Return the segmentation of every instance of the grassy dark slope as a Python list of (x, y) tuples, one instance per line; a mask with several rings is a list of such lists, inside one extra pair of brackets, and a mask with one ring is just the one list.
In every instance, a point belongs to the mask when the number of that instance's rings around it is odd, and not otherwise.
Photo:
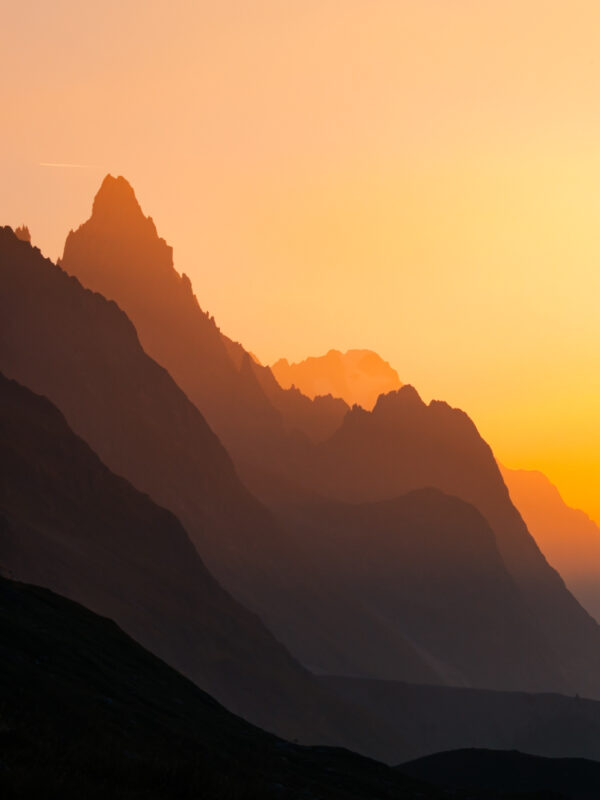
[(343, 750), (304, 747), (287, 743), (238, 719), (187, 680), (132, 641), (113, 622), (45, 589), (0, 579), (0, 793), (3, 797), (118, 798), (340, 798), (446, 798), (447, 792), (422, 786), (394, 770)]

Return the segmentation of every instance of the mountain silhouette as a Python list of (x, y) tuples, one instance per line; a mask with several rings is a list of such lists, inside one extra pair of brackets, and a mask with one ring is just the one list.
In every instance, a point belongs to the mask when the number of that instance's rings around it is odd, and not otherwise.
[(131, 636), (196, 682), (232, 710), (291, 737), (337, 744), (347, 741), (367, 747), (360, 730), (366, 721), (358, 714), (355, 720), (342, 702), (329, 700), (326, 690), (299, 666), (255, 617), (231, 598), (208, 573), (176, 517), (107, 469), (89, 447), (70, 430), (63, 416), (50, 402), (0, 375), (0, 395), (3, 411), (0, 427), (0, 448), (4, 478), (0, 490), (0, 566), (14, 578), (46, 586), (118, 622)]
[(585, 512), (568, 506), (562, 498), (558, 490), (545, 475), (537, 471), (508, 469), (500, 465), (501, 472), (513, 502), (518, 509), (541, 550), (550, 564), (558, 570), (569, 589), (582, 605), (596, 620), (600, 620), (600, 528)]
[(371, 410), (380, 394), (398, 389), (402, 386), (397, 372), (376, 353), (370, 350), (349, 350), (344, 353), (333, 349), (322, 357), (310, 357), (300, 362), (291, 364), (285, 359), (281, 359), (272, 365), (271, 369), (279, 383), (285, 388), (295, 386), (310, 397), (330, 394), (344, 399), (350, 406), (357, 404), (366, 409)]
[(15, 234), (20, 240), (31, 243), (31, 235), (28, 226), (22, 225), (15, 228)]
[(294, 386), (283, 388), (271, 368), (261, 365), (255, 357), (250, 357), (240, 344), (223, 335), (223, 340), (233, 361), (237, 364), (239, 369), (244, 362), (251, 368), (266, 396), (274, 407), (279, 411), (287, 431), (300, 430), (313, 442), (319, 442), (329, 437), (340, 425), (349, 408), (345, 400), (330, 393), (311, 397)]
[[(286, 556), (279, 530), (268, 513), (242, 486), (226, 453), (197, 410), (166, 373), (142, 351), (131, 323), (116, 305), (89, 291), (5, 228), (0, 230), (0, 280), (2, 285), (0, 322), (0, 369), (37, 393), (45, 393), (64, 415), (70, 428), (96, 451), (107, 467), (172, 511), (176, 509), (200, 552), (207, 554), (237, 593), (279, 609), (281, 614), (290, 614), (285, 584), (280, 575)], [(239, 678), (244, 669), (241, 659), (239, 670), (225, 670), (225, 663), (214, 666), (224, 685), (211, 687), (215, 695), (238, 713), (290, 737), (303, 736), (303, 716), (318, 707), (318, 725), (312, 740), (326, 736), (338, 713), (343, 716), (335, 734), (358, 736), (351, 746), (369, 752), (370, 746), (382, 747), (375, 732), (363, 735), (369, 721), (351, 722), (340, 708), (328, 709), (328, 701), (319, 690), (312, 700), (301, 698), (305, 691), (316, 691), (313, 680), (254, 618), (256, 640), (245, 651), (266, 685), (280, 699), (267, 701), (258, 681)], [(182, 599), (182, 621), (177, 608), (163, 610), (174, 619), (154, 633), (162, 640), (171, 623), (180, 633), (178, 657), (197, 658), (185, 641), (186, 620), (193, 611), (192, 599)], [(195, 680), (203, 681), (202, 663), (173, 660), (168, 637), (160, 654)], [(139, 539), (141, 589), (145, 587), (144, 542)], [(115, 578), (107, 572), (98, 588), (111, 593)], [(73, 561), (63, 579), (80, 583)], [(180, 554), (180, 560), (197, 564), (192, 547)], [(120, 581), (137, 565), (128, 561), (121, 563)], [(242, 621), (230, 632), (243, 642)], [(52, 509), (52, 514), (69, 513), (68, 507)], [(226, 640), (229, 624), (217, 632)], [(305, 610), (302, 605), (294, 614), (304, 618)], [(162, 555), (153, 555), (159, 565)], [(50, 502), (56, 493), (49, 490)]]
[(596, 677), (600, 667), (600, 629), (568, 591), (558, 573), (549, 566), (512, 503), (490, 448), (480, 436), (474, 424), (465, 413), (436, 400), (426, 406), (413, 387), (406, 386), (395, 392), (381, 395), (371, 413), (356, 406), (345, 416), (340, 428), (327, 440), (314, 448), (310, 461), (296, 475), (297, 481), (314, 490), (344, 502), (374, 502), (393, 498), (415, 489), (429, 486), (458, 497), (475, 506), (487, 520), (494, 533), (500, 555), (526, 603), (539, 639), (553, 654), (552, 660), (564, 678), (560, 683), (543, 687), (550, 690), (563, 690), (566, 682), (571, 691), (599, 697), (600, 683)]
[[(209, 570), (242, 603), (256, 613), (292, 647), (307, 636), (326, 652), (337, 649), (346, 629), (355, 627), (347, 615), (325, 614), (333, 587), (306, 572), (298, 550), (306, 544), (298, 541), (243, 487), (227, 454), (198, 411), (174, 383), (168, 374), (143, 352), (130, 321), (113, 303), (90, 291), (16, 237), (7, 228), (0, 231), (0, 275), (2, 282), (3, 317), (0, 332), (0, 367), (11, 377), (50, 398), (62, 411), (72, 429), (89, 444), (112, 471), (123, 476), (178, 516)], [(406, 680), (442, 680), (398, 631), (389, 647), (403, 667), (395, 676)]]
[(222, 335), (214, 320), (200, 308), (188, 277), (177, 273), (173, 265), (172, 249), (158, 234), (152, 218), (144, 216), (132, 188), (124, 178), (107, 175), (94, 200), (90, 219), (68, 235), (60, 265), (89, 288), (118, 303), (133, 322), (146, 352), (164, 366), (203, 414), (235, 459), (255, 461), (259, 456), (272, 458), (285, 447), (289, 447), (287, 427), (300, 426), (313, 438), (319, 434), (323, 404), (313, 405), (307, 397), (302, 412), (294, 411), (299, 401), (276, 385), (269, 386), (271, 397), (267, 397), (258, 375), (266, 371), (242, 347)]
[[(302, 574), (331, 589), (319, 597), (320, 607), (313, 610), (323, 625), (331, 618), (328, 647), (300, 625), (278, 627), (273, 621), (273, 629), (304, 662), (319, 673), (516, 690), (556, 689), (566, 691), (570, 688), (554, 658), (554, 654), (535, 630), (535, 622), (498, 552), (495, 537), (484, 517), (471, 505), (434, 489), (420, 489), (395, 499), (369, 503), (343, 503), (326, 500), (273, 506), (285, 529), (296, 534), (294, 571), (289, 580), (290, 585), (302, 587)], [(407, 641), (429, 666), (429, 674), (407, 657)]]
[[(332, 415), (334, 399), (329, 397), (328, 422), (318, 434), (302, 438), (268, 396), (270, 377), (243, 348), (224, 337), (200, 309), (187, 282), (173, 269), (171, 250), (158, 238), (153, 222), (142, 214), (129, 183), (107, 176), (96, 198), (91, 218), (67, 239), (62, 264), (88, 285), (116, 299), (133, 318), (145, 347), (176, 379), (198, 408), (217, 407), (213, 425), (232, 453), (245, 482), (277, 511), (280, 524), (274, 527), (260, 506), (247, 496), (245, 513), (236, 517), (234, 510), (244, 506), (236, 501), (216, 517), (229, 520), (214, 533), (198, 522), (206, 515), (189, 485), (165, 495), (164, 479), (141, 483), (135, 471), (125, 475), (180, 517), (207, 565), (227, 589), (261, 616), (293, 652), (312, 667), (328, 662), (348, 626), (332, 625), (344, 606), (339, 590), (304, 579), (295, 561), (305, 559), (296, 514), (280, 515), (271, 498), (278, 493), (302, 505), (305, 492), (344, 502), (392, 500), (414, 489), (432, 486), (473, 504), (491, 524), (501, 557), (527, 605), (521, 617), (526, 628), (531, 622), (530, 653), (547, 653), (520, 688), (571, 690), (596, 695), (600, 690), (600, 637), (597, 625), (587, 616), (546, 563), (509, 498), (490, 451), (467, 416), (440, 402), (425, 406), (411, 386), (380, 396), (371, 413), (355, 406), (350, 412), (340, 406)], [(393, 634), (408, 666), (419, 660), (409, 636), (397, 625)], [(321, 613), (313, 633), (307, 632), (306, 611), (320, 598), (332, 614)], [(220, 368), (202, 372), (200, 354), (220, 353), (211, 360)], [(504, 688), (517, 688), (513, 681), (529, 657), (525, 651)], [(312, 539), (318, 569), (322, 524), (310, 523), (320, 534)], [(431, 662), (421, 673), (426, 681), (441, 671)], [(337, 671), (350, 669), (344, 652), (338, 651)], [(186, 282), (190, 313), (181, 299), (181, 284)], [(416, 680), (412, 666), (409, 672), (384, 676)], [(249, 529), (253, 548), (245, 547), (244, 531)], [(514, 640), (523, 641), (521, 630)]]

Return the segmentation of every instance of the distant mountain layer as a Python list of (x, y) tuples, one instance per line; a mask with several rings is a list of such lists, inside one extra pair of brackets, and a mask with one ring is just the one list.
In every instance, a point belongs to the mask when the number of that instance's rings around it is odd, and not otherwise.
[(600, 527), (582, 511), (570, 507), (565, 503), (556, 487), (540, 471), (514, 470), (499, 466), (514, 503), (519, 510), (537, 543), (551, 565), (558, 570), (572, 593), (596, 620), (600, 620)]
[(396, 371), (376, 353), (370, 350), (349, 350), (344, 353), (332, 349), (325, 355), (318, 357), (310, 357), (300, 362), (290, 364), (286, 359), (281, 359), (272, 365), (271, 370), (283, 388), (294, 386), (310, 397), (330, 394), (344, 399), (349, 405), (358, 404), (369, 411), (373, 407), (379, 395), (400, 388), (402, 384)]
[(546, 665), (554, 664), (562, 678), (555, 683), (539, 683), (538, 690), (570, 691), (600, 698), (600, 628), (569, 593), (559, 575), (547, 563), (511, 500), (490, 448), (481, 438), (474, 424), (465, 413), (436, 400), (426, 405), (412, 387), (405, 386), (399, 390), (380, 396), (371, 413), (355, 406), (345, 417), (340, 428), (328, 439), (315, 447), (310, 459), (296, 474), (296, 480), (312, 490), (347, 503), (390, 500), (415, 489), (430, 486), (470, 503), (485, 517), (494, 534), (500, 555), (528, 608), (539, 645), (552, 653)]
[[(289, 574), (289, 585), (309, 599), (306, 584), (314, 583), (322, 588), (317, 602), (305, 624), (269, 619), (275, 633), (315, 672), (466, 686), (535, 690), (539, 687), (569, 689), (551, 651), (536, 629), (535, 620), (506, 569), (487, 521), (472, 505), (431, 488), (415, 490), (398, 498), (378, 502), (350, 503), (329, 500), (273, 505), (273, 509), (287, 535), (294, 537), (294, 571)], [(327, 627), (327, 643), (316, 634), (320, 627)]]
[(5, 798), (28, 800), (32, 797), (97, 800), (107, 798), (212, 798), (226, 800), (328, 798), (335, 800), (439, 799), (456, 796), (406, 777), (394, 770), (345, 750), (301, 747), (271, 736), (235, 717), (202, 691), (124, 634), (115, 624), (47, 590), (0, 578), (0, 795)]
[(472, 797), (481, 797), (481, 792), (516, 793), (533, 793), (540, 798), (574, 800), (596, 800), (600, 795), (600, 763), (581, 759), (548, 759), (511, 751), (500, 752), (482, 749), (467, 749), (444, 752), (403, 765), (398, 768), (402, 773), (417, 778), (426, 778), (439, 786), (457, 791), (458, 797), (464, 790)]

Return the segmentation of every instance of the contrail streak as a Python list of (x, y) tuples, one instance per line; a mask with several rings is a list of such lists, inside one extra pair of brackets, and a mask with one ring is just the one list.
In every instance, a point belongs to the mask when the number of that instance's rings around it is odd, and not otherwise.
[(78, 164), (64, 163), (44, 162), (40, 162), (39, 166), (47, 167), (70, 168), (93, 169), (100, 168), (100, 165), (92, 165)]

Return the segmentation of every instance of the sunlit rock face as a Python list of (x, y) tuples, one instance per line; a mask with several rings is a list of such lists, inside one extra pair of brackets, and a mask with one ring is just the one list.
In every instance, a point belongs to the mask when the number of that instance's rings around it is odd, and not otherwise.
[(310, 397), (329, 394), (344, 399), (349, 405), (358, 404), (369, 410), (374, 406), (379, 394), (398, 389), (402, 384), (396, 371), (376, 353), (370, 350), (355, 349), (349, 350), (344, 353), (333, 349), (321, 357), (310, 357), (300, 362), (291, 364), (285, 359), (281, 359), (270, 367), (279, 382), (284, 388), (295, 386)]

